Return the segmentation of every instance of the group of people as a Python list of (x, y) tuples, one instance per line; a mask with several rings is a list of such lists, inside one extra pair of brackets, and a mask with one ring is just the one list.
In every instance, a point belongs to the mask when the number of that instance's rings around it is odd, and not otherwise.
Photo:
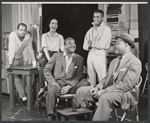
[[(40, 93), (44, 91), (44, 87), (47, 86), (48, 90), (46, 94), (46, 108), (47, 112), (48, 120), (52, 120), (53, 115), (57, 97), (61, 94), (68, 94), (66, 93), (76, 94), (76, 107), (87, 107), (86, 99), (90, 100), (97, 99), (98, 101), (98, 106), (95, 113), (93, 117), (93, 121), (103, 121), (108, 120), (114, 104), (121, 103), (121, 108), (126, 109), (131, 105), (135, 105), (137, 102), (133, 95), (128, 93), (138, 82), (139, 77), (141, 72), (141, 64), (140, 60), (131, 53), (131, 49), (135, 47), (134, 44), (134, 38), (130, 35), (126, 33), (116, 37), (116, 44), (115, 48), (116, 54), (120, 57), (113, 59), (106, 74), (106, 54), (105, 50), (109, 48), (111, 40), (111, 29), (103, 22), (104, 12), (101, 10), (96, 10), (93, 14), (93, 26), (87, 32), (84, 39), (83, 49), (89, 51), (87, 62), (87, 66), (88, 76), (87, 81), (82, 81), (83, 75), (84, 58), (78, 54), (75, 53), (76, 47), (76, 41), (71, 37), (69, 37), (64, 40), (62, 35), (57, 33), (56, 31), (58, 27), (58, 20), (55, 18), (50, 18), (47, 24), (49, 28), (49, 32), (42, 34), (42, 50), (43, 54), (39, 60), (40, 72), (40, 86), (41, 88), (39, 92)], [(18, 30), (10, 34), (9, 39), (9, 64), (6, 68), (8, 69), (12, 66), (22, 64), (23, 53), (26, 48), (31, 57), (33, 62), (35, 63), (35, 55), (34, 57), (31, 41), (32, 43), (32, 34), (27, 31), (27, 27), (24, 23), (19, 23), (17, 28)], [(19, 96), (25, 104), (27, 100), (23, 87), (21, 76), (17, 75), (15, 78), (15, 82), (16, 88), (19, 93)], [(132, 100), (135, 99), (135, 101)]]

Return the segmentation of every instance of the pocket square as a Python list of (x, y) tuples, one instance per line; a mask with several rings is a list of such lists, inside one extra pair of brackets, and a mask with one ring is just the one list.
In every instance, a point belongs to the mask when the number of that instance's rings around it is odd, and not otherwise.
[(73, 68), (78, 68), (78, 66), (76, 66)]
[(124, 71), (128, 69), (126, 68), (124, 68), (119, 71)]

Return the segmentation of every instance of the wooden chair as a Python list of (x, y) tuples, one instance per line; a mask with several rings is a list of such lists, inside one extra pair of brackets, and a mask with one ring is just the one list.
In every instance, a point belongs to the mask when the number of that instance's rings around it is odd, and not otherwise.
[[(118, 118), (122, 119), (119, 121), (127, 120), (128, 121), (132, 121), (129, 119), (125, 118), (127, 114), (127, 112), (131, 109), (124, 110), (124, 112), (122, 116), (119, 116), (117, 113), (117, 108), (122, 108), (120, 106), (118, 107), (119, 106), (115, 107), (114, 105), (115, 117), (116, 121), (120, 120)], [(135, 110), (134, 110), (136, 114), (136, 120), (139, 121), (139, 117), (138, 108), (138, 104), (135, 106), (131, 108), (135, 108)], [(142, 82), (142, 78), (140, 75), (138, 86), (137, 84), (138, 88), (139, 88)], [(139, 98), (139, 95), (138, 96)], [(139, 100), (139, 99), (138, 98), (138, 100)]]
[[(129, 119), (125, 118), (127, 113), (129, 109), (125, 110), (124, 111), (123, 116), (119, 116), (117, 113), (117, 109), (120, 109), (121, 108), (120, 104), (119, 106), (114, 106), (115, 116), (116, 121), (118, 121), (118, 118), (122, 118), (121, 119), (120, 121), (127, 120), (128, 121), (132, 121)], [(92, 101), (90, 100), (86, 100), (87, 102), (88, 107), (90, 107), (91, 106), (94, 113), (98, 105), (98, 102), (93, 100)], [(131, 108), (135, 108), (136, 116), (136, 120), (139, 121), (138, 105), (138, 104), (134, 107)], [(139, 88), (142, 82), (142, 77), (140, 76), (138, 85), (136, 86)], [(108, 117), (110, 118), (113, 116)], [(139, 98), (139, 95), (138, 96)]]

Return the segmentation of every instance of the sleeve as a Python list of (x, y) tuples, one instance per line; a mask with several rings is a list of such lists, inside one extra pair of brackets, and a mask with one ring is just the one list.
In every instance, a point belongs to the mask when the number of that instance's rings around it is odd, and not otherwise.
[(46, 34), (43, 34), (42, 37), (42, 48), (47, 47), (48, 47), (48, 45), (46, 39)]
[(52, 84), (52, 83), (56, 83), (56, 82), (53, 75), (52, 76), (52, 71), (55, 65), (56, 61), (56, 54), (54, 54), (51, 58), (50, 60), (46, 65), (44, 69), (44, 74), (46, 79), (48, 83), (48, 86)]
[(80, 82), (83, 76), (83, 71), (84, 59), (85, 58), (81, 57), (78, 64), (78, 68), (77, 72), (75, 76), (68, 84), (72, 86), (73, 87), (79, 82)]
[(90, 29), (89, 29), (86, 34), (84, 38), (84, 40), (83, 49), (89, 51), (88, 47), (89, 48), (88, 40), (89, 41), (90, 40), (89, 36), (90, 38)]
[(35, 55), (33, 49), (33, 48), (32, 44), (33, 46), (32, 42), (33, 44), (32, 40), (30, 40), (27, 46), (28, 50), (28, 52), (32, 60), (33, 61), (37, 61), (35, 59)]
[(12, 32), (9, 36), (9, 42), (8, 47), (9, 53), (8, 51), (9, 60), (9, 64), (13, 64), (13, 62), (15, 54), (15, 46), (16, 44), (15, 37)]
[(116, 91), (121, 92), (123, 93), (129, 91), (132, 87), (133, 89), (133, 87), (136, 83), (138, 80), (141, 73), (141, 64), (136, 64), (134, 65), (130, 65), (130, 66), (126, 72), (123, 79), (121, 80), (123, 81), (119, 81), (118, 84), (110, 86), (106, 88), (107, 92), (118, 92)]
[(94, 48), (95, 47), (99, 49), (104, 49), (102, 48), (108, 49), (110, 47), (111, 37), (112, 37), (111, 34), (111, 29), (108, 27), (107, 26), (104, 30), (104, 32), (102, 36), (99, 41), (94, 44)]
[(63, 53), (64, 49), (64, 40), (63, 36), (60, 35), (60, 49)]

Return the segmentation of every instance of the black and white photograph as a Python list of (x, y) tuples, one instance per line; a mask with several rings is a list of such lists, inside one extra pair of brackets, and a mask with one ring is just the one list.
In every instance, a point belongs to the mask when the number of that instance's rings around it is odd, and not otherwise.
[(1, 113), (1, 120), (4, 121), (148, 121), (148, 35), (148, 2), (23, 2), (2, 2), (1, 5)]

